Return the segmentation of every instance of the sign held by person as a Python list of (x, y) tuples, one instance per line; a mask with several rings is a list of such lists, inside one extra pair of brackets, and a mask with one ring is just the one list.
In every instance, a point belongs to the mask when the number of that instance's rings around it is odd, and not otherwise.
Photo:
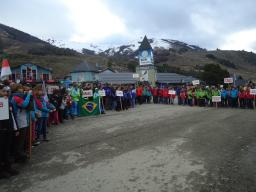
[(101, 97), (105, 97), (106, 95), (105, 90), (99, 90), (98, 92)]
[(256, 95), (256, 89), (250, 89), (250, 94), (252, 95)]
[(9, 108), (8, 99), (6, 98), (0, 98), (0, 120), (5, 120), (9, 119)]
[(212, 96), (212, 101), (213, 103), (217, 103), (221, 102), (221, 96)]
[(176, 95), (176, 91), (174, 90), (169, 90), (168, 94), (171, 95)]
[(82, 96), (85, 98), (89, 97), (93, 97), (93, 91), (91, 90), (83, 90), (83, 92)]
[(117, 89), (116, 94), (116, 96), (123, 97), (123, 91), (118, 91)]
[(193, 80), (192, 83), (194, 85), (199, 85), (200, 84), (200, 80)]
[(232, 77), (228, 78), (224, 78), (224, 83), (227, 84), (232, 84), (234, 82)]

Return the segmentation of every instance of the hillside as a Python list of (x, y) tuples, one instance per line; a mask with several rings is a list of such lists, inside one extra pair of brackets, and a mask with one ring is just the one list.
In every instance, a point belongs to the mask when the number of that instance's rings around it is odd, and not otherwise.
[[(187, 74), (192, 75), (197, 75), (197, 72), (201, 70), (205, 64), (219, 64), (223, 68), (227, 69), (231, 74), (235, 73), (242, 76), (244, 78), (249, 79), (256, 80), (256, 55), (255, 53), (243, 51), (221, 50), (218, 49), (213, 51), (209, 51), (198, 46), (194, 45), (190, 45), (186, 43), (180, 41), (169, 39), (150, 39), (150, 42), (154, 51), (154, 58), (155, 64), (158, 68), (160, 72), (174, 72)], [(134, 41), (126, 45), (122, 45), (106, 49), (107, 50), (103, 51), (97, 46), (91, 47), (90, 51), (87, 49), (85, 52), (86, 55), (98, 55), (107, 56), (110, 60), (112, 65), (114, 66), (118, 63), (122, 63), (124, 65), (129, 69), (134, 69), (135, 64), (137, 64), (137, 52), (139, 45), (138, 41)]]
[(9, 55), (9, 59), (11, 66), (16, 66), (23, 63), (33, 63), (45, 67), (53, 69), (54, 76), (60, 78), (68, 74), (77, 65), (84, 60), (87, 60), (96, 63), (107, 63), (102, 57), (98, 56), (86, 56), (74, 50), (67, 48), (60, 48), (40, 39), (18, 30), (7, 26), (0, 23), (0, 52), (3, 51)]
[[(137, 57), (139, 44), (137, 39), (124, 45), (113, 47), (102, 48), (95, 45), (85, 49), (80, 53), (72, 49), (58, 47), (49, 42), (44, 41), (29, 34), (7, 26), (0, 23), (0, 53), (2, 49), (5, 53), (8, 53), (11, 65), (14, 66), (24, 63), (34, 63), (44, 67), (52, 68), (55, 77), (62, 77), (70, 72), (77, 65), (84, 60), (94, 63), (98, 63), (103, 67), (109, 66), (119, 71), (133, 71), (138, 63)], [(226, 68), (231, 73), (235, 73), (245, 78), (256, 80), (256, 54), (244, 51), (224, 51), (222, 50), (208, 51), (195, 45), (190, 45), (180, 41), (169, 39), (150, 39), (152, 47), (154, 48), (154, 58), (156, 66), (160, 72), (174, 72), (192, 75), (196, 75), (198, 71), (200, 71), (205, 64), (219, 64), (222, 68)]]

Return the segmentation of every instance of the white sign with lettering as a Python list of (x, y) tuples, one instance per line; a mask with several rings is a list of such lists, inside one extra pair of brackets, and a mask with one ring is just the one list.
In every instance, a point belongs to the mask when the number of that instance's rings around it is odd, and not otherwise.
[(168, 94), (169, 92), (169, 95), (176, 95), (176, 91), (174, 90), (169, 90)]
[(123, 95), (123, 91), (118, 91), (117, 89), (116, 94), (116, 96), (118, 96), (122, 97)]
[(101, 97), (105, 97), (106, 95), (105, 90), (99, 90), (98, 92)]
[(212, 102), (215, 103), (221, 102), (221, 96), (212, 96)]
[(192, 83), (194, 85), (199, 85), (200, 84), (200, 80), (193, 80)]
[(227, 84), (232, 84), (233, 82), (233, 78), (224, 78), (224, 83)]
[(256, 95), (256, 89), (250, 89), (250, 94), (252, 95)]
[(93, 91), (91, 90), (83, 90), (83, 97), (93, 97)]
[(9, 119), (9, 108), (8, 99), (6, 98), (0, 98), (0, 120), (5, 120)]

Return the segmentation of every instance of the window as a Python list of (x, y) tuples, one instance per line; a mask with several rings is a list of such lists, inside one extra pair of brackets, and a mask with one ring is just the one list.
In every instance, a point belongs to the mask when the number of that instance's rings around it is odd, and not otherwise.
[(36, 70), (32, 70), (32, 80), (36, 80), (37, 74), (36, 75)]
[(22, 79), (25, 80), (26, 80), (26, 70), (24, 68), (22, 71)]
[(43, 74), (43, 80), (49, 80), (49, 74)]
[(26, 80), (32, 80), (32, 71), (30, 67), (27, 67), (27, 73)]

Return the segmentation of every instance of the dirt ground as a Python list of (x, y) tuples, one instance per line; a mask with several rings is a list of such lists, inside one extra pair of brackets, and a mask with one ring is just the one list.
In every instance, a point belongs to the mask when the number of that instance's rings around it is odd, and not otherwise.
[(51, 141), (34, 148), (32, 159), (25, 166), (19, 167), (21, 174), (9, 180), (0, 180), (0, 192), (107, 192), (196, 192), (232, 192), (243, 192), (256, 191), (256, 110), (224, 109), (158, 105), (151, 104), (139, 106), (135, 109), (122, 112), (109, 112), (105, 115), (94, 117), (87, 117), (79, 118), (73, 121), (67, 121), (63, 125), (49, 128), (49, 133)]

